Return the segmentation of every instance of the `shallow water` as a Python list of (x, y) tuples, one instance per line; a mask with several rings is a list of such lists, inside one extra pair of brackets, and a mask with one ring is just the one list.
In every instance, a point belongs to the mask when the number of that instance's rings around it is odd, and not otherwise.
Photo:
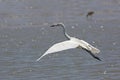
[[(57, 80), (55, 79), (62, 80), (101, 80), (119, 80), (120, 78), (120, 40), (120, 13), (119, 15), (120, 10), (119, 5), (120, 7), (120, 1), (118, 0), (69, 0), (69, 2), (64, 0), (43, 0), (45, 1), (37, 0), (0, 0), (0, 79), (3, 80), (41, 80)], [(92, 58), (86, 51), (77, 49), (68, 50), (60, 52), (46, 56), (39, 62), (35, 62), (37, 58), (41, 56), (49, 47), (58, 42), (66, 40), (62, 32), (62, 28), (49, 28), (50, 25), (57, 22), (63, 22), (66, 26), (67, 32), (71, 35), (84, 40), (95, 46), (101, 50), (101, 53), (97, 55), (102, 59), (102, 61), (98, 61)], [(92, 17), (86, 18), (86, 14), (90, 11), (95, 11)]]

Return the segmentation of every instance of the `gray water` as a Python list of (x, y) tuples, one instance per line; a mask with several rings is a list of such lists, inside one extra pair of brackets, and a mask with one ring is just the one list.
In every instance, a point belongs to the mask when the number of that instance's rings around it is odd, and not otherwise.
[[(0, 0), (0, 80), (120, 80), (120, 23), (120, 0)], [(96, 55), (102, 59), (102, 61), (98, 61), (92, 58), (85, 50), (75, 49), (58, 52), (55, 54), (48, 55), (43, 58), (40, 62), (36, 62), (36, 59), (42, 55), (49, 47), (56, 43), (66, 40), (64, 36), (61, 28), (51, 28), (48, 26), (58, 22), (63, 22), (66, 26), (68, 34), (84, 40), (95, 46), (101, 50), (100, 54)], [(87, 19), (86, 14), (90, 11), (94, 11), (96, 13)]]

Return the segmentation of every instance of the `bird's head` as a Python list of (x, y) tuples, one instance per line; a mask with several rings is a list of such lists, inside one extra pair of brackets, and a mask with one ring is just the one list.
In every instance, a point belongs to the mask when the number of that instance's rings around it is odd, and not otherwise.
[(64, 24), (62, 23), (56, 23), (52, 25), (49, 27), (54, 27), (59, 26), (57, 27), (61, 26), (64, 27)]

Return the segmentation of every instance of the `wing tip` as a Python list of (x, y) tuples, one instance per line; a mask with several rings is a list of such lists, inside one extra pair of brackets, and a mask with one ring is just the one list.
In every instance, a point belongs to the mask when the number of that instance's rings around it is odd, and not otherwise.
[(101, 53), (100, 52), (100, 50), (96, 48), (93, 48), (91, 52), (95, 54)]
[(36, 60), (36, 62), (40, 61), (43, 56), (42, 56)]
[(37, 62), (41, 59), (37, 59), (36, 62)]
[(102, 61), (99, 57), (95, 56), (94, 58), (100, 61)]

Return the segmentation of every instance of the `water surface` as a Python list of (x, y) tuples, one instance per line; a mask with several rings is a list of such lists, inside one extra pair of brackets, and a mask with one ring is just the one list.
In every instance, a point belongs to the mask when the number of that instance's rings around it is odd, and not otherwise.
[[(25, 0), (0, 0), (0, 79), (3, 80), (57, 80), (55, 79), (62, 80), (116, 80), (120, 80), (120, 53), (119, 55), (120, 49), (120, 7), (120, 0), (71, 0), (67, 1), (63, 0)], [(101, 53), (97, 55), (102, 59), (102, 61), (98, 61), (94, 59), (84, 50), (74, 49), (60, 52), (46, 56), (39, 62), (34, 61), (45, 52), (49, 47), (58, 42), (66, 40), (62, 32), (62, 28), (50, 28), (49, 26), (57, 22), (63, 22), (66, 26), (67, 31), (69, 35), (74, 36), (78, 38), (83, 39), (101, 50)], [(92, 17), (86, 18), (86, 14), (90, 11), (95, 11)]]

